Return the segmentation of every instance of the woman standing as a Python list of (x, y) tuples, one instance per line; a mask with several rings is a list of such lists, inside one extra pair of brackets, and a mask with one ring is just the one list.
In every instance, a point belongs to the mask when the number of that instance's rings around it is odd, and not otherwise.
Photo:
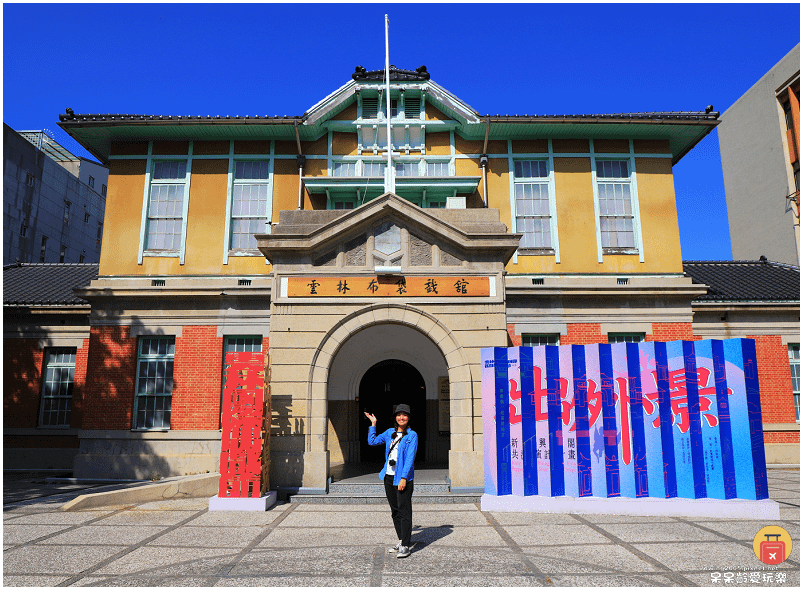
[(388, 429), (380, 435), (376, 435), (376, 419), (374, 415), (365, 412), (366, 417), (371, 421), (367, 443), (374, 446), (386, 444), (386, 460), (379, 476), (384, 482), (385, 489), (398, 539), (397, 544), (389, 550), (390, 554), (396, 552), (399, 559), (410, 555), (410, 541), (412, 525), (412, 507), (411, 500), (413, 492), (414, 464), (418, 443), (417, 434), (409, 428), (411, 413), (410, 407), (403, 403), (395, 408), (395, 427)]

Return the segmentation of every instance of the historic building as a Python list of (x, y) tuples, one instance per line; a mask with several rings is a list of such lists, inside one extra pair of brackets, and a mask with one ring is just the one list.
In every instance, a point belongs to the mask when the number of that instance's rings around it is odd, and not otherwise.
[[(747, 333), (747, 321), (726, 332), (693, 327), (698, 304), (709, 291), (682, 262), (671, 167), (718, 124), (718, 113), (709, 111), (555, 116), (483, 116), (430, 79), (424, 66), (413, 71), (391, 68), (389, 101), (383, 72), (357, 68), (349, 82), (297, 117), (214, 117), (77, 114), (68, 108), (59, 125), (110, 168), (105, 237), (97, 275), (74, 292), (89, 305), (83, 342), (77, 343), (71, 419), (75, 444), (74, 475), (132, 477), (213, 471), (218, 468), (222, 364), (225, 351), (269, 351), (272, 406), (270, 481), (274, 487), (311, 493), (324, 491), (332, 465), (375, 461), (366, 444), (366, 409), (388, 427), (393, 404), (410, 403), (420, 440), (419, 461), (448, 468), (453, 489), (470, 490), (483, 486), (480, 348), (495, 346), (691, 339)], [(781, 432), (780, 444), (800, 445), (800, 432), (794, 432), (792, 390), (783, 383), (775, 393)], [(46, 337), (29, 327), (10, 334), (38, 360), (51, 349)], [(19, 379), (19, 395), (50, 396), (32, 371)], [(765, 356), (788, 376), (787, 342)], [(800, 343), (800, 324), (776, 327), (777, 338)], [(392, 139), (391, 168), (387, 174), (387, 137)], [(20, 310), (35, 306), (35, 297), (17, 302)]]

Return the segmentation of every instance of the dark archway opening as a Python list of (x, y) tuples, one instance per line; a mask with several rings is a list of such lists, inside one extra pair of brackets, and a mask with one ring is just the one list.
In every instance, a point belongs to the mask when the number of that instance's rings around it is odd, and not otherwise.
[[(361, 381), (359, 388), (359, 415), (363, 417), (365, 411), (374, 414), (377, 419), (377, 432), (380, 433), (394, 426), (393, 411), (396, 405), (403, 403), (410, 405), (412, 414), (410, 428), (417, 433), (419, 440), (417, 455), (417, 464), (425, 459), (426, 431), (426, 389), (423, 377), (413, 365), (399, 359), (389, 359), (379, 362), (368, 369)], [(367, 441), (368, 428), (359, 428), (360, 456), (361, 463), (382, 465), (385, 457), (385, 446), (370, 446)]]

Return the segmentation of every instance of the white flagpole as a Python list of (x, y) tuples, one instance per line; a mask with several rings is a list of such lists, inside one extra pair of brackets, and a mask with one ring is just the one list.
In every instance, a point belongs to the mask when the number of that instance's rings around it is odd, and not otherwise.
[(394, 193), (395, 189), (394, 174), (394, 170), (392, 166), (392, 146), (391, 123), (391, 105), (390, 88), (389, 55), (389, 22), (388, 13), (385, 16), (385, 38), (386, 48), (385, 65), (386, 87), (386, 108), (387, 130), (387, 165), (385, 173), (385, 192), (390, 192)]

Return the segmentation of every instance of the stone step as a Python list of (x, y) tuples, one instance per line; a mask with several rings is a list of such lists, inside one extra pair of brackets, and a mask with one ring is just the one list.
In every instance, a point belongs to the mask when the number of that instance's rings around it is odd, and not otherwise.
[[(344, 481), (342, 482), (332, 482), (329, 486), (329, 493), (334, 494), (344, 494), (367, 495), (385, 497), (385, 491), (384, 486), (381, 482), (367, 483), (355, 483)], [(445, 483), (421, 483), (415, 482), (414, 487), (414, 495), (421, 494), (446, 494), (450, 492), (449, 484)]]
[[(314, 504), (386, 504), (385, 492), (381, 491), (381, 495), (367, 494), (347, 494), (333, 493), (314, 495), (293, 495), (289, 498), (291, 503)], [(466, 504), (481, 503), (481, 494), (427, 493), (418, 494), (415, 487), (412, 503), (419, 504)]]

